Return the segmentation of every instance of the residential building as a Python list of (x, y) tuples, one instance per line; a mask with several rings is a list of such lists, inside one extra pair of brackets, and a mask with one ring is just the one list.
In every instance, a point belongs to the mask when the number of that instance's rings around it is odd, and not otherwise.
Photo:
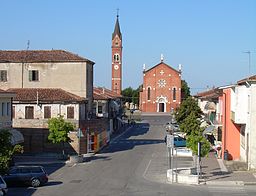
[[(252, 76), (238, 81), (237, 84), (219, 87), (213, 90), (208, 92), (203, 92), (197, 95), (199, 101), (199, 105), (205, 105), (203, 111), (205, 110), (207, 103), (211, 103), (213, 100), (210, 94), (214, 92), (218, 94), (214, 94), (214, 102), (216, 105), (216, 112), (212, 111), (209, 113), (216, 113), (210, 118), (210, 122), (222, 130), (222, 158), (226, 158), (229, 160), (241, 161), (246, 163), (249, 169), (256, 169), (256, 146), (253, 141), (256, 139), (256, 127), (255, 123), (256, 117), (256, 76)], [(226, 153), (227, 157), (224, 157), (224, 153)], [(216, 99), (216, 95), (218, 95), (218, 100)], [(217, 124), (213, 123), (217, 121)]]
[(0, 88), (5, 90), (11, 88), (60, 88), (71, 93), (75, 94), (88, 100), (87, 112), (89, 113), (92, 111), (93, 93), (93, 68), (94, 62), (67, 51), (61, 50), (35, 50), (13, 51), (6, 51), (0, 50)]
[(170, 112), (175, 109), (180, 105), (181, 101), (181, 66), (178, 71), (163, 62), (163, 58), (161, 56), (161, 62), (158, 64), (147, 70), (146, 70), (144, 66), (143, 77), (143, 85), (142, 90), (140, 93), (140, 110), (143, 112)]
[(110, 134), (114, 131), (118, 130), (119, 128), (123, 126), (122, 113), (123, 115), (122, 104), (122, 96), (106, 88), (102, 87), (94, 87), (94, 112), (98, 118), (108, 118), (109, 120), (109, 128)]
[(15, 96), (15, 93), (11, 92), (8, 92), (4, 90), (0, 89), (0, 131), (3, 129), (8, 129), (11, 134), (11, 143), (14, 145), (20, 143), (22, 143), (24, 140), (23, 135), (18, 131), (12, 128), (12, 100)]

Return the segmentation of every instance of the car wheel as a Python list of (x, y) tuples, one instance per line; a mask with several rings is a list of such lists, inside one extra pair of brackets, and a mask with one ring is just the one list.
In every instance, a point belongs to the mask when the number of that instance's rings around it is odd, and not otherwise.
[(34, 178), (33, 180), (32, 178), (31, 185), (34, 187), (39, 187), (40, 185), (40, 180), (36, 178)]

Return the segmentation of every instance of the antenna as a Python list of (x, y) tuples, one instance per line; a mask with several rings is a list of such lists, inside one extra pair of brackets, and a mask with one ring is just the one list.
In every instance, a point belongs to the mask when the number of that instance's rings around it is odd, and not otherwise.
[(249, 76), (251, 72), (251, 52), (249, 49), (248, 51), (244, 51), (243, 53), (247, 53), (248, 54), (248, 58), (249, 72)]
[(27, 50), (29, 50), (30, 42), (30, 40), (28, 40), (27, 43)]

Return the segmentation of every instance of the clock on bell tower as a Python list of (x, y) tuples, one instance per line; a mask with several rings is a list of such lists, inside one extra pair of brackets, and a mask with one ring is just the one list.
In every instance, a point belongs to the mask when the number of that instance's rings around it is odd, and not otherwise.
[(112, 34), (112, 91), (118, 94), (121, 94), (122, 88), (122, 35), (120, 29), (119, 20), (119, 16), (117, 13), (117, 17), (114, 31)]

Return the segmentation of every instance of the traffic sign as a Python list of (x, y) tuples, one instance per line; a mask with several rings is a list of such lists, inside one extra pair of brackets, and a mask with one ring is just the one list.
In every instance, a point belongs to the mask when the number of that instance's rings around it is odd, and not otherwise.
[(173, 148), (174, 146), (174, 136), (169, 134), (167, 134), (167, 138), (166, 143), (168, 148)]

